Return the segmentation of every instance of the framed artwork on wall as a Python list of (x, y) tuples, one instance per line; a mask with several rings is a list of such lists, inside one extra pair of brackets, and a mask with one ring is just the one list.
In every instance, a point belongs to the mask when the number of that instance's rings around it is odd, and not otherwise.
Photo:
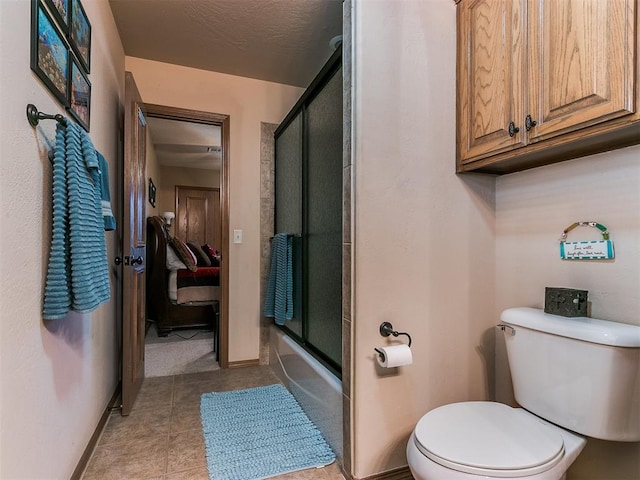
[(68, 0), (70, 4), (69, 29), (69, 42), (73, 50), (76, 54), (82, 66), (87, 74), (90, 73), (91, 39), (91, 26), (80, 0)]
[(69, 0), (45, 0), (45, 2), (53, 16), (58, 23), (58, 25), (62, 31), (66, 33), (68, 31), (69, 9)]
[(63, 106), (67, 107), (69, 103), (69, 72), (70, 52), (62, 34), (47, 11), (41, 0), (32, 0), (31, 40), (31, 68), (49, 90)]
[(157, 193), (156, 187), (151, 178), (149, 178), (148, 191), (148, 200), (151, 205), (155, 208), (156, 204), (156, 191)]
[(91, 93), (91, 84), (80, 66), (76, 57), (71, 55), (71, 59), (69, 85), (70, 97), (68, 111), (77, 122), (89, 133), (90, 128), (90, 115)]

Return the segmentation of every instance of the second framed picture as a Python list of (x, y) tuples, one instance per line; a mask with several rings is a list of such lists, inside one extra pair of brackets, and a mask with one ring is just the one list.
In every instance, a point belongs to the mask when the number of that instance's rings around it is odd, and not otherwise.
[(77, 56), (87, 74), (90, 73), (91, 41), (91, 25), (85, 12), (80, 0), (68, 0), (70, 4), (69, 31), (69, 38), (70, 44)]
[(68, 111), (79, 124), (89, 133), (90, 128), (90, 115), (91, 93), (91, 84), (80, 66), (78, 61), (74, 55), (71, 55), (70, 76), (69, 85), (70, 97)]
[(69, 9), (69, 0), (45, 0), (45, 2), (58, 23), (62, 31), (66, 33), (68, 31)]

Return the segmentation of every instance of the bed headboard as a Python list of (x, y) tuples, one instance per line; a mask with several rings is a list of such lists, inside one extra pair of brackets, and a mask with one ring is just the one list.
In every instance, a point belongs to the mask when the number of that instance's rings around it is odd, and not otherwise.
[(217, 303), (204, 305), (179, 305), (170, 301), (168, 292), (169, 272), (166, 267), (167, 247), (169, 236), (163, 218), (158, 216), (154, 216), (147, 219), (147, 253), (146, 280), (147, 318), (156, 322), (159, 335), (167, 335), (173, 328), (217, 328)]
[(166, 268), (166, 254), (168, 239), (168, 234), (166, 230), (164, 220), (158, 216), (154, 216), (147, 219), (147, 243), (146, 247), (147, 255), (147, 307), (149, 316), (155, 318), (159, 315), (158, 309), (163, 308), (165, 301), (162, 297), (166, 297), (166, 302), (169, 301), (167, 292), (168, 278)]
[(168, 235), (163, 218), (158, 216), (154, 216), (147, 219), (147, 243), (146, 247), (148, 260), (147, 265), (147, 270), (152, 270), (155, 266), (159, 266), (164, 270), (166, 263), (166, 250), (168, 242)]

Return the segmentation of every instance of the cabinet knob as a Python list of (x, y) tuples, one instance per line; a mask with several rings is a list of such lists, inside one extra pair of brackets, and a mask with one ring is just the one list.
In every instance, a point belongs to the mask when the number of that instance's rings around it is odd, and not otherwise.
[(508, 128), (509, 136), (512, 137), (521, 130), (519, 128), (518, 126), (517, 128), (512, 120), (509, 124)]
[(527, 131), (529, 131), (534, 127), (537, 125), (537, 121), (532, 119), (532, 115), (528, 114), (525, 119), (525, 127)]

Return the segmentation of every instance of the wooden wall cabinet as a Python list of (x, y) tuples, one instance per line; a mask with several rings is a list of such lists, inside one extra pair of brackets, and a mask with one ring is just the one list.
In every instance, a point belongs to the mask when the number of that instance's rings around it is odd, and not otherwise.
[(638, 66), (638, 0), (459, 0), (457, 8), (457, 172), (509, 173), (595, 153), (640, 143), (640, 70)]

